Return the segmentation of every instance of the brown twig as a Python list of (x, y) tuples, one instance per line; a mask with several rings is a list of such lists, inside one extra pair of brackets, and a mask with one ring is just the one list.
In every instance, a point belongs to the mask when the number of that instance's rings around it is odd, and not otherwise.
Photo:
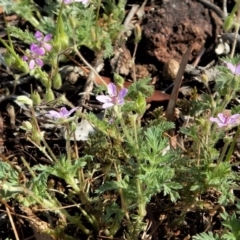
[(13, 219), (10, 211), (8, 207), (5, 205), (6, 211), (8, 215), (9, 219), (10, 222), (13, 230), (14, 234), (16, 240), (20, 240), (20, 239), (17, 232)]
[[(177, 74), (176, 79), (174, 82), (174, 86), (168, 104), (166, 112), (166, 117), (168, 121), (174, 122), (175, 112), (175, 107), (178, 95), (179, 89), (181, 85), (184, 72), (190, 55), (193, 47), (193, 43), (187, 50), (184, 54), (181, 62), (180, 67)], [(171, 141), (170, 142), (171, 147), (176, 148), (176, 144)], [(169, 134), (170, 136), (174, 136), (174, 130), (170, 130)]]
[(207, 8), (215, 12), (220, 18), (224, 19), (226, 17), (224, 13), (219, 7), (207, 0), (196, 0), (199, 2)]

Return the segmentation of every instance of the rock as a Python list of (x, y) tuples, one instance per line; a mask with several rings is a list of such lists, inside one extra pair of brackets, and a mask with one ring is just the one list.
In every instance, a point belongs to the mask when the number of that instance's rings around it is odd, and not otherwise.
[(190, 60), (196, 56), (206, 41), (214, 41), (212, 30), (211, 19), (208, 10), (204, 8), (204, 6), (197, 2), (190, 0), (163, 0), (161, 7), (145, 15), (142, 25), (143, 33), (142, 45), (146, 48), (148, 55), (155, 57), (161, 62), (165, 63), (169, 61), (169, 59), (174, 59), (179, 62), (180, 62), (184, 53), (193, 41), (194, 45)]

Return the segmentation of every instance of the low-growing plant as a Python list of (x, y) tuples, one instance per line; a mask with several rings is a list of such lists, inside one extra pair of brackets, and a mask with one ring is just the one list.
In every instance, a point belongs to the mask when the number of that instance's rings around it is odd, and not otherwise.
[[(169, 142), (174, 139), (167, 133), (176, 126), (167, 120), (158, 108), (153, 113), (154, 119), (143, 122), (143, 117), (147, 110), (146, 98), (152, 95), (154, 89), (149, 83), (151, 79), (141, 79), (135, 82), (127, 89), (123, 86), (124, 80), (116, 74), (114, 83), (105, 84), (106, 93), (97, 95), (96, 99), (101, 103), (104, 110), (104, 116), (101, 120), (93, 113), (85, 113), (68, 101), (64, 95), (56, 95), (54, 91), (63, 85), (59, 69), (64, 62), (77, 56), (97, 75), (97, 71), (82, 56), (80, 49), (85, 46), (104, 58), (110, 57), (120, 34), (125, 30), (121, 24), (123, 20), (126, 1), (105, 1), (73, 1), (47, 2), (43, 9), (38, 8), (31, 0), (12, 2), (1, 0), (0, 3), (7, 13), (16, 13), (28, 22), (31, 27), (37, 30), (34, 34), (30, 31), (11, 26), (7, 26), (8, 40), (0, 40), (7, 50), (5, 61), (10, 70), (24, 75), (30, 74), (45, 87), (44, 95), (33, 91), (30, 96), (18, 96), (16, 102), (22, 109), (29, 109), (31, 117), (22, 123), (21, 127), (27, 140), (32, 143), (48, 163), (44, 164), (37, 163), (33, 166), (22, 156), (22, 165), (16, 166), (6, 157), (2, 156), (0, 163), (0, 193), (2, 202), (14, 199), (27, 216), (30, 211), (43, 211), (51, 215), (55, 222), (37, 229), (57, 239), (76, 239), (80, 236), (102, 238), (123, 237), (130, 240), (137, 239), (146, 232), (150, 224), (146, 219), (147, 207), (153, 198), (162, 195), (166, 201), (177, 205), (181, 209), (180, 220), (190, 209), (206, 211), (204, 195), (211, 191), (217, 194), (216, 203), (224, 207), (236, 200), (234, 192), (238, 187), (239, 175), (232, 171), (231, 158), (240, 132), (240, 108), (231, 104), (238, 97), (240, 82), (240, 57), (222, 58), (223, 66), (218, 67), (219, 73), (215, 83), (214, 94), (204, 94), (200, 98), (192, 98), (189, 104), (191, 118), (186, 126), (180, 128), (179, 133), (186, 145), (178, 143), (178, 149), (170, 148)], [(215, 235), (211, 232), (198, 234), (192, 239), (239, 239), (237, 211), (232, 214), (225, 212), (221, 213), (223, 233)], [(56, 128), (61, 128), (66, 137), (66, 146), (62, 154), (53, 151), (41, 124), (42, 118)], [(95, 129), (79, 151), (75, 132), (80, 118), (88, 121)], [(50, 110), (38, 115), (38, 109), (43, 103), (46, 105), (61, 104), (61, 110)], [(11, 38), (17, 38), (26, 44), (30, 44), (30, 50), (21, 49), (17, 51)], [(71, 234), (67, 229), (71, 227), (76, 231)], [(24, 178), (24, 171), (28, 171), (30, 176)], [(62, 187), (57, 186), (56, 182), (61, 182)], [(217, 145), (222, 141), (222, 149)], [(66, 106), (72, 110), (67, 110)]]

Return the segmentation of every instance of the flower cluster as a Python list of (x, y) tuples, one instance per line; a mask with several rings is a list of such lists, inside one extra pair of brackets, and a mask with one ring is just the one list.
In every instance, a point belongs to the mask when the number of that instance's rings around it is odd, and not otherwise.
[(61, 111), (56, 111), (52, 110), (48, 112), (49, 113), (45, 115), (46, 117), (51, 118), (56, 120), (59, 119), (65, 119), (69, 117), (73, 112), (75, 112), (78, 107), (76, 107), (72, 109), (69, 111), (64, 107), (63, 107), (59, 110)]
[(209, 121), (217, 123), (218, 127), (226, 127), (231, 125), (235, 125), (239, 123), (240, 115), (240, 114), (235, 114), (231, 116), (230, 116), (227, 114), (219, 113), (216, 118), (212, 117), (210, 117)]
[(37, 42), (38, 43), (32, 43), (30, 46), (30, 52), (27, 57), (27, 55), (23, 56), (23, 60), (26, 61), (28, 61), (29, 67), (30, 71), (31, 70), (37, 65), (41, 67), (43, 66), (43, 62), (40, 57), (45, 55), (46, 53), (50, 51), (52, 47), (48, 42), (52, 39), (52, 35), (50, 34), (48, 34), (45, 36), (39, 31), (38, 30), (35, 34), (35, 38)]
[(124, 103), (124, 98), (126, 95), (129, 89), (123, 88), (118, 92), (117, 93), (117, 88), (115, 84), (111, 83), (109, 84), (108, 85), (108, 94), (110, 95), (100, 95), (96, 97), (97, 100), (103, 103), (102, 108), (104, 108), (104, 109), (113, 107), (115, 105), (123, 105)]

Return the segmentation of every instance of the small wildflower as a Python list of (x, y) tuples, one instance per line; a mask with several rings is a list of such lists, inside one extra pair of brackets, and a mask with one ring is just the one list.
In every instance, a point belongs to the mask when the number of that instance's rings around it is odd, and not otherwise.
[(63, 0), (64, 4), (70, 4), (74, 2), (80, 2), (85, 5), (90, 1), (88, 0)]
[(115, 105), (123, 105), (124, 103), (124, 98), (126, 95), (129, 89), (123, 88), (117, 94), (117, 88), (115, 84), (111, 83), (109, 84), (108, 85), (108, 94), (110, 94), (106, 96), (104, 95), (100, 95), (96, 97), (97, 100), (105, 104), (103, 104), (102, 108), (106, 109), (107, 108), (113, 107)]
[(31, 44), (30, 47), (30, 56), (23, 56), (23, 60), (25, 61), (29, 61), (29, 67), (31, 71), (35, 66), (36, 65), (40, 66), (41, 67), (43, 66), (43, 62), (39, 57), (39, 56), (43, 56), (45, 53), (43, 49), (41, 48), (39, 48), (39, 46), (35, 44)]
[(35, 37), (38, 42), (39, 49), (40, 48), (42, 48), (44, 52), (45, 55), (45, 51), (50, 51), (52, 47), (49, 43), (46, 42), (49, 42), (52, 38), (52, 34), (48, 34), (45, 36), (39, 31), (38, 30), (35, 34)]
[(227, 115), (228, 114), (219, 113), (217, 118), (210, 117), (209, 121), (210, 120), (212, 122), (216, 122), (219, 127), (223, 127), (231, 125), (233, 125), (237, 124), (240, 116), (240, 114), (235, 114), (231, 116)]
[(236, 65), (231, 64), (233, 63), (225, 62), (229, 70), (235, 75), (239, 76), (240, 74), (240, 64)]
[(67, 118), (74, 112), (75, 112), (78, 107), (76, 107), (74, 108), (69, 111), (64, 107), (62, 107), (58, 113), (58, 111), (54, 111), (54, 110), (49, 111), (49, 113), (44, 116), (46, 116), (50, 118), (56, 119), (60, 119)]

